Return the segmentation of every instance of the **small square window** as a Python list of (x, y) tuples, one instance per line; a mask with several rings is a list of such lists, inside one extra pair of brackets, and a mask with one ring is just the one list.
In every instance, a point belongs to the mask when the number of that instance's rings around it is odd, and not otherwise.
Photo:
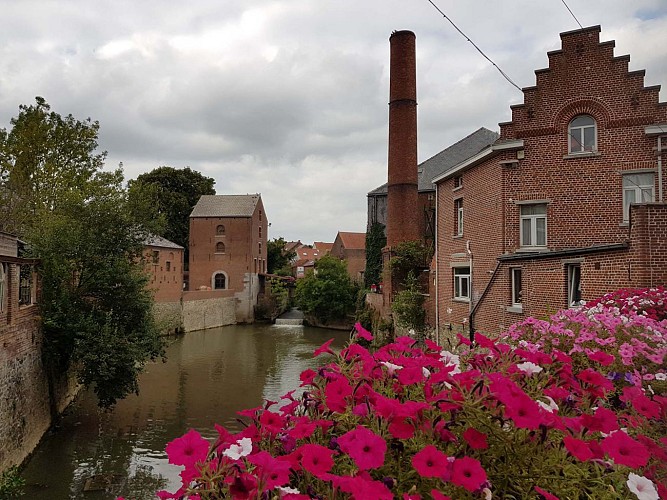
[(629, 174), (623, 175), (623, 218), (624, 222), (629, 222), (629, 217), (630, 205), (633, 203), (638, 203), (653, 202), (655, 198), (654, 190), (655, 186), (655, 175), (652, 173), (642, 173), (638, 174)]
[(463, 187), (463, 180), (462, 176), (458, 176), (454, 178), (454, 189), (455, 189)]

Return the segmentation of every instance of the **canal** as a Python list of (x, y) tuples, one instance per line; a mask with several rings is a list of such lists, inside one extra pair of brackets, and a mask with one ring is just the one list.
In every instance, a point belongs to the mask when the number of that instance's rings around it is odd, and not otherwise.
[(193, 428), (212, 441), (216, 437), (215, 422), (237, 431), (242, 428), (236, 420), (238, 410), (259, 406), (264, 399), (275, 400), (298, 385), (301, 370), (319, 365), (324, 359), (312, 357), (313, 351), (328, 339), (335, 338), (334, 346), (341, 348), (350, 335), (346, 332), (297, 326), (242, 325), (189, 333), (172, 341), (167, 350), (168, 361), (150, 364), (140, 378), (140, 394), (121, 400), (110, 413), (98, 410), (92, 391), (84, 391), (68, 409), (60, 422), (44, 439), (21, 474), (26, 481), (25, 498), (37, 500), (82, 499), (114, 499), (119, 495), (135, 500), (154, 498), (154, 491), (165, 488), (174, 491), (181, 484), (178, 475), (180, 468), (169, 465), (164, 449), (168, 442)]

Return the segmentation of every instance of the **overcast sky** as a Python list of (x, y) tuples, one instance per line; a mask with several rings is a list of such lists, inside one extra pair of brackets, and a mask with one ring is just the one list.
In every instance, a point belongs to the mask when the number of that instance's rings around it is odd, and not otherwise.
[[(270, 236), (306, 242), (333, 241), (338, 231), (366, 231), (366, 193), (386, 181), (388, 118), (389, 36), (393, 30), (411, 29), (417, 36), (418, 129), (420, 162), (425, 160), (482, 126), (498, 131), (498, 122), (510, 120), (509, 105), (522, 102), (522, 96), (425, 0), (189, 0), (0, 0), (0, 127), (8, 127), (20, 104), (32, 104), (36, 95), (44, 97), (56, 113), (100, 121), (100, 149), (108, 151), (107, 168), (123, 163), (127, 180), (161, 165), (179, 168), (187, 166), (215, 179), (217, 194), (261, 193), (271, 225)], [(579, 28), (561, 0), (434, 0), (437, 5), (521, 87), (535, 85), (534, 71), (548, 65), (546, 52), (560, 47), (559, 33)], [(601, 40), (616, 40), (616, 55), (631, 54), (630, 69), (646, 69), (645, 85), (667, 84), (667, 0), (567, 0), (582, 26), (602, 25)], [(661, 101), (667, 100), (667, 90), (662, 89)]]

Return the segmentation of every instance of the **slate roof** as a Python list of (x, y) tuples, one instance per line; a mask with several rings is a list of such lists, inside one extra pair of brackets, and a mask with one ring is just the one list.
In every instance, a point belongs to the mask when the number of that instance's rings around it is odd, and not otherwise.
[(366, 233), (344, 232), (338, 232), (337, 238), (340, 237), (343, 247), (348, 250), (353, 249), (365, 249)]
[[(419, 172), (418, 179), (418, 191), (430, 191), (435, 190), (435, 186), (431, 180), (481, 151), (498, 140), (499, 134), (482, 127), (476, 131), (428, 159), (418, 165)], [(368, 193), (369, 196), (380, 195), (386, 195), (387, 191), (387, 185), (386, 183)]]
[(164, 238), (160, 236), (154, 235), (149, 235), (144, 241), (145, 246), (150, 246), (164, 248), (180, 249), (183, 250), (183, 247)]
[(202, 195), (189, 217), (251, 217), (260, 198), (261, 194), (250, 194), (246, 195)]

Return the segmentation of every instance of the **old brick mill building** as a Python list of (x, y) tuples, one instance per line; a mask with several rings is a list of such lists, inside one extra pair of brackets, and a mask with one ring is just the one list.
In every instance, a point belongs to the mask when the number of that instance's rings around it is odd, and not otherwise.
[(667, 141), (667, 103), (659, 102), (659, 86), (644, 87), (644, 71), (628, 71), (629, 56), (614, 56), (614, 41), (600, 42), (600, 26), (596, 26), (561, 34), (562, 48), (548, 53), (549, 67), (536, 71), (536, 86), (523, 88), (523, 103), (511, 106), (512, 121), (500, 124), (500, 139), (434, 178), (437, 189), (436, 298), (436, 322), (440, 328), (463, 328), (468, 321), (478, 330), (497, 333), (520, 319), (575, 305), (621, 287), (643, 287), (667, 283), (667, 204), (663, 201), (667, 184), (662, 151)]

